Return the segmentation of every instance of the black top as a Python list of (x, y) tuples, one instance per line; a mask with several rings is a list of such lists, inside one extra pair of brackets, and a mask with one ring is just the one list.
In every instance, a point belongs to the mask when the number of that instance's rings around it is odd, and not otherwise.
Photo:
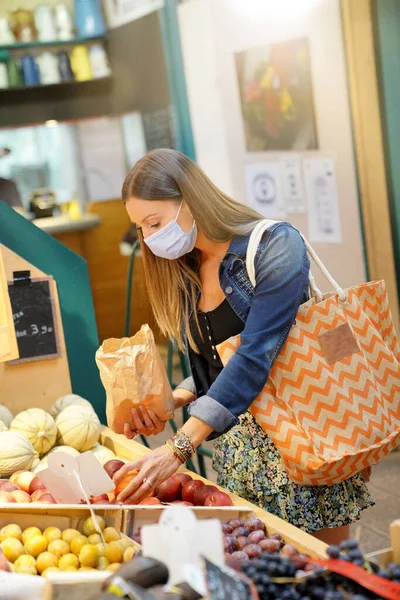
[(243, 331), (244, 323), (238, 316), (232, 308), (226, 298), (217, 308), (211, 311), (207, 312), (198, 311), (198, 319), (202, 337), (200, 334), (193, 314), (190, 322), (191, 332), (200, 354), (202, 358), (206, 363), (206, 367), (201, 374), (201, 382), (203, 394), (205, 395), (223, 368), (216, 346), (230, 338), (239, 334)]

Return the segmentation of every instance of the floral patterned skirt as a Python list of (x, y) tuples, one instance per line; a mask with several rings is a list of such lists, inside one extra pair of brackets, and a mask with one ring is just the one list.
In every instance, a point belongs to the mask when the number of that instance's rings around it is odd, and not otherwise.
[(358, 474), (341, 483), (328, 486), (310, 486), (298, 485), (289, 479), (280, 456), (271, 440), (251, 414), (248, 412), (240, 417), (240, 423), (214, 442), (214, 451), (213, 466), (218, 474), (217, 483), (234, 493), (298, 527), (308, 532), (313, 532), (326, 527), (335, 527), (347, 525), (359, 519), (361, 511), (375, 504), (361, 475)]

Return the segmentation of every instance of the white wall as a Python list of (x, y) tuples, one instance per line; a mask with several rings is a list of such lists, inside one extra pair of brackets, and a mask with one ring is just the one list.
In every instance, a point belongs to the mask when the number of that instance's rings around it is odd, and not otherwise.
[[(254, 47), (304, 37), (309, 39), (317, 132), (320, 152), (335, 158), (342, 236), (342, 244), (315, 244), (315, 248), (323, 260), (342, 285), (347, 287), (365, 280), (365, 272), (358, 205), (356, 174), (353, 153), (351, 125), (339, 0), (188, 0), (179, 7), (181, 35), (190, 107), (198, 162), (215, 183), (239, 200), (246, 202), (245, 162), (259, 162), (272, 156), (268, 153), (246, 153), (244, 133), (234, 58), (234, 53)], [(289, 220), (307, 236), (307, 215), (290, 215)]]

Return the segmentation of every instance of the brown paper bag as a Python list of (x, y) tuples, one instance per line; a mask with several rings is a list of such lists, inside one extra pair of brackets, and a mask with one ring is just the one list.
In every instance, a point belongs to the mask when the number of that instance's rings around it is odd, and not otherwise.
[(96, 354), (96, 362), (100, 372), (101, 379), (106, 391), (107, 399), (106, 409), (108, 425), (115, 433), (123, 433), (125, 423), (132, 424), (131, 409), (141, 406), (152, 409), (161, 420), (166, 421), (172, 417), (174, 410), (174, 402), (171, 389), (162, 359), (156, 346), (153, 334), (148, 325), (143, 325), (140, 331), (130, 338), (112, 339), (105, 340)]

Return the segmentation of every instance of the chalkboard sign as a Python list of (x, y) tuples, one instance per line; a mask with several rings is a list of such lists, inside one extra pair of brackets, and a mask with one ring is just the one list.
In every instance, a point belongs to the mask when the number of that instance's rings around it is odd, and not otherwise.
[(147, 152), (158, 148), (167, 148), (176, 149), (176, 142), (174, 132), (174, 123), (172, 113), (172, 108), (169, 107), (164, 109), (154, 111), (151, 113), (147, 113), (143, 114), (143, 125)]
[(55, 358), (60, 355), (59, 350), (51, 290), (50, 286), (51, 278), (31, 279), (29, 271), (14, 272), (14, 282), (7, 284), (10, 298), (19, 353), (19, 359), (9, 362), (13, 364), (30, 361)]
[(206, 580), (208, 592), (208, 598), (211, 600), (225, 600), (228, 598), (231, 600), (258, 600), (259, 596), (254, 585), (241, 575), (230, 568), (217, 566), (205, 558)]

